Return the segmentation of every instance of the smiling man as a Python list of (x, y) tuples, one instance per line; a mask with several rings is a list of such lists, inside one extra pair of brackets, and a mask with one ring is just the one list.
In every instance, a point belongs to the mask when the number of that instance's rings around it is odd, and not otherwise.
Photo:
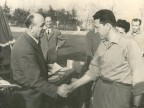
[(99, 10), (93, 17), (95, 21), (95, 26), (97, 29), (101, 39), (102, 40), (98, 48), (90, 65), (89, 69), (84, 76), (75, 82), (74, 82), (70, 85), (67, 86), (67, 90), (68, 88), (70, 93), (72, 91), (75, 89), (80, 86), (85, 84), (93, 80), (94, 81), (96, 82), (94, 87), (93, 94), (93, 108), (132, 108), (132, 102), (131, 104), (132, 96), (132, 90), (135, 97), (134, 102), (134, 107), (135, 107), (139, 106), (140, 98), (142, 93), (144, 93), (143, 89), (144, 87), (144, 76), (143, 74), (144, 70), (143, 66), (144, 66), (140, 49), (137, 43), (132, 39), (124, 38), (121, 34), (117, 32), (116, 27), (116, 22), (115, 17), (112, 11), (108, 10)]
[(57, 55), (58, 57), (57, 53), (58, 49), (62, 47), (66, 42), (66, 38), (63, 36), (59, 30), (53, 28), (52, 25), (52, 18), (49, 16), (48, 15), (45, 19), (45, 26), (46, 28), (44, 33), (41, 39), (40, 38), (41, 43), (40, 41), (41, 44), (40, 44), (44, 57), (45, 60), (47, 64), (52, 64), (56, 62), (57, 60)]
[(141, 29), (141, 27), (142, 21), (140, 19), (136, 18), (135, 17), (132, 21), (132, 30), (131, 37), (134, 38), (134, 39), (138, 44), (141, 50), (143, 57), (144, 55), (144, 34)]

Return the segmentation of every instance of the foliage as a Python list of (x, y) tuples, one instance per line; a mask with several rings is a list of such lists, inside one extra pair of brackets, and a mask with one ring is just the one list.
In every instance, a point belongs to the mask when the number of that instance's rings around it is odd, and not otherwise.
[(77, 27), (76, 26), (80, 24), (80, 20), (79, 22), (76, 18), (77, 18), (77, 12), (75, 8), (74, 8), (70, 11), (68, 11), (64, 9), (54, 10), (50, 4), (49, 9), (50, 10), (45, 10), (41, 8), (37, 10), (39, 11), (36, 11), (44, 16), (44, 17), (49, 16), (51, 17), (54, 25), (57, 26), (57, 23), (56, 23), (58, 20), (59, 24), (58, 28), (61, 29), (69, 29), (73, 30)]
[(10, 10), (11, 8), (7, 5), (7, 1), (5, 1), (3, 8), (4, 13), (8, 21), (10, 21), (11, 17)]
[[(68, 11), (64, 9), (59, 9), (57, 10), (53, 9), (53, 8), (50, 4), (49, 9), (46, 10), (46, 9), (41, 8), (36, 11), (45, 17), (48, 16), (50, 16), (52, 19), (54, 27), (56, 27), (60, 29), (67, 29), (72, 30), (76, 29), (76, 28), (80, 23), (80, 22), (77, 18), (77, 12), (75, 8), (72, 8), (72, 10)], [(21, 25), (19, 26), (23, 25), (26, 18), (29, 14), (30, 12), (29, 10), (25, 10), (20, 8), (15, 9), (13, 13), (12, 14), (11, 16), (10, 11), (10, 7), (7, 6), (7, 2), (6, 1), (3, 7), (3, 9), (8, 19), (12, 21), (10, 22), (15, 22), (15, 25)]]
[(22, 9), (19, 8), (15, 9), (15, 10), (13, 14), (13, 21), (17, 22), (16, 23), (16, 24), (20, 24), (19, 25), (24, 23), (25, 20), (29, 14), (29, 11)]

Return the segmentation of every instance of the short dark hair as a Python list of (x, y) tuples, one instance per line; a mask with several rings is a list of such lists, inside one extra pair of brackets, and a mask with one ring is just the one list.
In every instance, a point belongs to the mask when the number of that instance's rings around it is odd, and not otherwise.
[(103, 9), (95, 13), (95, 15), (93, 15), (94, 20), (98, 19), (101, 21), (99, 22), (103, 24), (110, 23), (114, 28), (116, 25), (116, 20), (114, 15), (112, 11), (111, 10)]
[(24, 22), (26, 27), (29, 28), (29, 26), (33, 23), (34, 15), (30, 15), (26, 18), (25, 22)]
[(134, 18), (132, 21), (136, 22), (139, 21), (139, 25), (141, 25), (142, 21), (139, 19), (138, 18)]
[(130, 30), (130, 23), (125, 20), (119, 19), (118, 19), (116, 23), (116, 26), (119, 27), (123, 28), (126, 33)]

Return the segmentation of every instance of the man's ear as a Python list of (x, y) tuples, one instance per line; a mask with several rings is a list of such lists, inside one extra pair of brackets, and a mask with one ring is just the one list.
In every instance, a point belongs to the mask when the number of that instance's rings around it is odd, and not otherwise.
[(110, 23), (106, 23), (105, 25), (108, 31), (109, 30), (110, 30), (112, 26)]
[(33, 26), (34, 25), (30, 25), (29, 28), (29, 30), (32, 32), (30, 33), (34, 33)]

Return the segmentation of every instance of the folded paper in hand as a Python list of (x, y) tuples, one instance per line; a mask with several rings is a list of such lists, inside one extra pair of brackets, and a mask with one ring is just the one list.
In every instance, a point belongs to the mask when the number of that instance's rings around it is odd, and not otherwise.
[(62, 67), (56, 63), (54, 63), (52, 71), (53, 75), (54, 74), (61, 69), (62, 69)]
[(12, 84), (5, 80), (0, 80), (0, 86), (1, 88), (6, 87), (16, 87), (21, 88), (21, 86), (14, 84)]
[(21, 86), (14, 84), (0, 84), (0, 88), (3, 87), (10, 87), (10, 88), (14, 87), (21, 88)]

